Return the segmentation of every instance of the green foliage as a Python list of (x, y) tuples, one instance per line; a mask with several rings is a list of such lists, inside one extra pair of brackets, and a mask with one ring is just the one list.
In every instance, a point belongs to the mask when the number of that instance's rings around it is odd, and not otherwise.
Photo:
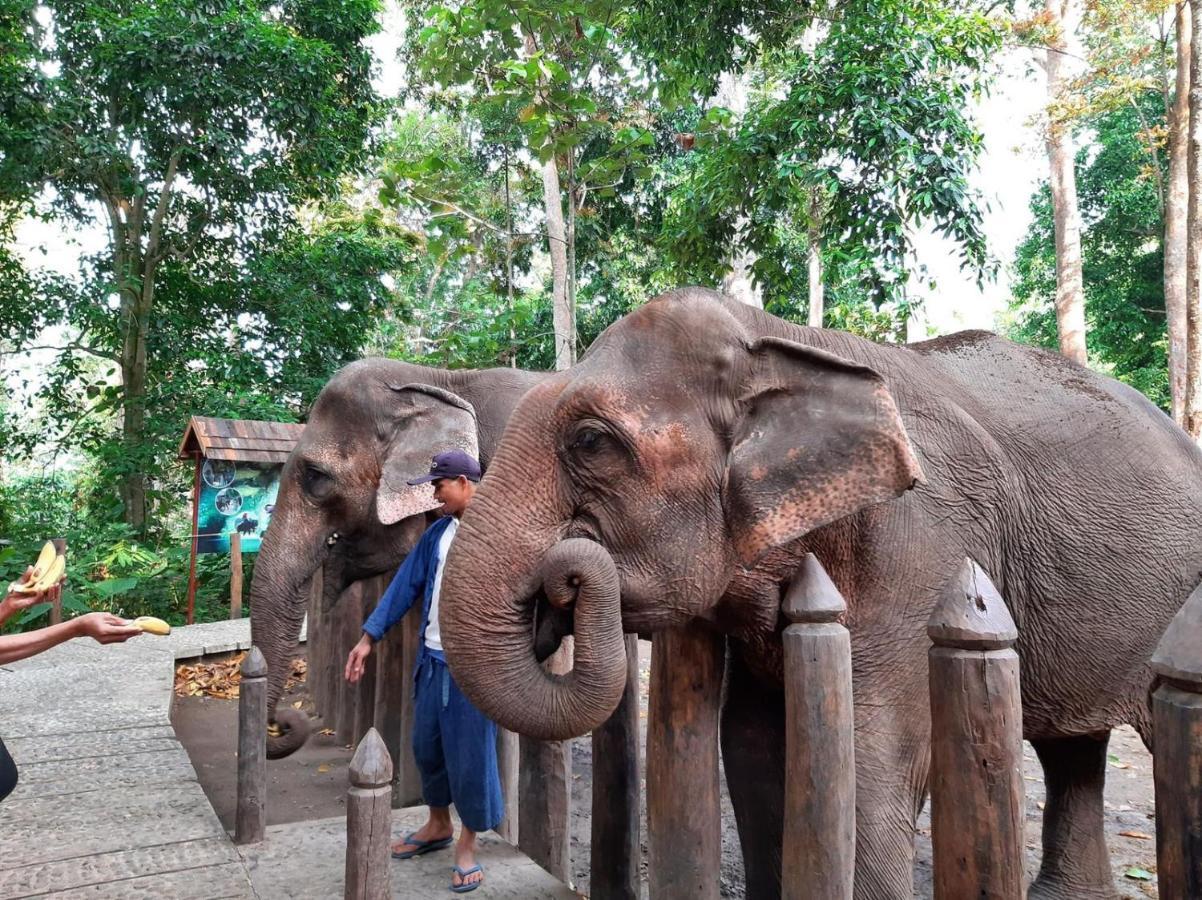
[(986, 63), (999, 45), (999, 31), (986, 19), (935, 0), (885, 0), (844, 6), (826, 23), (812, 53), (800, 49), (801, 30), (810, 24), (802, 12), (788, 46), (759, 48), (758, 89), (743, 117), (721, 108), (710, 108), (696, 121), (697, 150), (682, 166), (671, 192), (663, 239), (676, 271), (688, 280), (713, 281), (726, 269), (732, 245), (752, 251), (759, 258), (752, 273), (770, 290), (783, 266), (782, 226), (816, 227), (827, 261), (853, 270), (878, 302), (898, 296), (906, 280), (910, 228), (926, 222), (957, 243), (962, 265), (984, 275), (990, 267), (982, 224), (979, 198), (967, 182), (981, 148), (981, 136), (968, 114), (968, 104), (984, 90)]
[[(1077, 161), (1078, 198), (1083, 222), (1082, 244), (1087, 326), (1087, 348), (1092, 362), (1146, 394), (1155, 403), (1167, 411), (1170, 402), (1167, 369), (1167, 338), (1163, 286), (1162, 213), (1144, 132), (1147, 121), (1163, 121), (1163, 102), (1159, 93), (1144, 92), (1139, 103), (1105, 111), (1089, 120), (1095, 134), (1094, 143), (1081, 149)], [(1050, 191), (1045, 183), (1031, 202), (1035, 221), (1017, 250), (1009, 335), (1015, 339), (1051, 348), (1058, 346), (1054, 305), (1056, 287), (1054, 244)]]
[[(0, 583), (7, 584), (24, 573), (48, 538), (66, 538), (68, 549), (67, 581), (63, 597), (64, 617), (83, 612), (102, 610), (126, 617), (151, 614), (174, 624), (184, 624), (190, 560), (189, 522), (177, 525), (152, 539), (80, 502), (80, 497), (91, 493), (85, 477), (20, 478), (0, 486), (0, 506), (8, 520), (4, 534), (11, 543), (0, 549)], [(196, 621), (210, 621), (229, 616), (229, 557), (219, 554), (198, 556), (197, 576)], [(39, 604), (9, 622), (5, 630), (26, 630), (46, 625), (49, 604)], [(244, 583), (249, 585), (253, 572), (254, 554), (244, 555)]]
[[(35, 271), (0, 279), (0, 339), (19, 350), (51, 325), (65, 342), (36, 403), (46, 418), (5, 437), (27, 454), (48, 437), (60, 449), (84, 450), (99, 466), (98, 490), (123, 503), (126, 520), (145, 528), (166, 510), (171, 449), (191, 413), (295, 416), (330, 371), (357, 351), (367, 319), (383, 300), (371, 284), (402, 255), (379, 234), (305, 231), (297, 222), (296, 207), (333, 193), (345, 175), (362, 168), (371, 151), (371, 131), (384, 111), (370, 84), (371, 56), (364, 39), (377, 29), (378, 0), (309, 0), (279, 3), (233, 0), (41, 2), (0, 1), (0, 209), (34, 212), (69, 226), (106, 225), (110, 244), (69, 279)], [(148, 489), (146, 505), (134, 498), (134, 488)]]

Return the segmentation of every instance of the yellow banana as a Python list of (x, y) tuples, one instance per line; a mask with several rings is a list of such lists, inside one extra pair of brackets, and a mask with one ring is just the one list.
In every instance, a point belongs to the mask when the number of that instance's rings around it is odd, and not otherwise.
[(158, 618), (150, 616), (141, 616), (134, 619), (131, 624), (140, 629), (145, 633), (157, 635), (166, 635), (170, 633), (171, 628), (169, 624)]
[(45, 591), (57, 584), (64, 574), (66, 562), (64, 556), (55, 556), (41, 577), (33, 584), (29, 590), (34, 591)]
[(28, 585), (34, 585), (38, 583), (46, 573), (49, 567), (57, 557), (57, 553), (55, 548), (53, 542), (47, 541), (44, 545), (34, 565), (33, 570), (28, 581)]

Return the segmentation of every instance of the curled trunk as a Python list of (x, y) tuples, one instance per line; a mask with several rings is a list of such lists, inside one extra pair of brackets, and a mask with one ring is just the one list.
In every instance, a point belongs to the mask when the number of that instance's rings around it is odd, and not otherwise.
[(277, 709), (297, 650), (300, 631), (307, 609), (308, 588), (312, 577), (319, 571), (318, 560), (314, 559), (302, 566), (296, 562), (302, 555), (312, 558), (312, 551), (302, 546), (290, 533), (287, 510), (279, 510), (263, 540), (250, 591), (252, 643), (262, 652), (268, 668), (267, 704), (269, 721), (266, 756), (271, 759), (286, 757), (304, 745), (311, 730), (308, 715), (287, 706)]
[[(497, 567), (483, 530), (494, 526), (484, 497), (473, 505), (471, 521), (465, 516), (464, 531), (454, 542), (440, 605), (442, 641), (457, 684), (480, 710), (503, 727), (541, 740), (564, 740), (590, 731), (602, 724), (617, 706), (627, 681), (618, 574), (609, 553), (596, 542), (575, 538), (554, 543), (540, 561), (537, 556), (507, 579), (491, 577)], [(550, 602), (560, 608), (571, 607), (574, 616), (575, 656), (573, 669), (565, 675), (551, 675), (541, 667), (535, 655), (533, 625), (535, 598), (539, 584)], [(479, 531), (472, 531), (472, 523), (482, 523)]]

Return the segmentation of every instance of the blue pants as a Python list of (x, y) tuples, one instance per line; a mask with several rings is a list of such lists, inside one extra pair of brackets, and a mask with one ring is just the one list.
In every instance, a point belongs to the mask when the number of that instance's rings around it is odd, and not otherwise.
[(496, 754), (497, 728), (462, 695), (445, 662), (427, 656), (417, 671), (413, 747), (422, 782), (423, 799), (430, 807), (447, 807), (453, 802), (464, 825), (472, 831), (483, 832), (496, 828), (502, 819), (503, 809)]

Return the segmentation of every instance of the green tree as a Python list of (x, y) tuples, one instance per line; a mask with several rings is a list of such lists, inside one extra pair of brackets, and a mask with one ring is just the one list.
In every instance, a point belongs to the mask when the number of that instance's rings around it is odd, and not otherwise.
[[(468, 115), (488, 128), (488, 141), (536, 159), (542, 188), (543, 216), (552, 271), (551, 287), (557, 368), (572, 364), (576, 354), (576, 306), (578, 285), (577, 232), (579, 211), (599, 198), (613, 198), (630, 170), (644, 170), (654, 138), (646, 103), (651, 91), (645, 74), (630, 55), (622, 34), (627, 14), (622, 6), (598, 0), (523, 0), (517, 3), (494, 0), (476, 0), (454, 4), (420, 4), (415, 7), (410, 50), (416, 86), (427, 103), (464, 105)], [(466, 85), (469, 101), (462, 103), (463, 93), (449, 89)]]
[(807, 234), (807, 245), (817, 244), (831, 271), (859, 277), (878, 302), (899, 296), (908, 276), (909, 233), (925, 222), (957, 242), (963, 265), (983, 275), (990, 269), (978, 197), (967, 181), (982, 145), (967, 107), (986, 87), (986, 63), (999, 45), (999, 27), (975, 12), (937, 0), (880, 0), (871, 3), (842, 5), (828, 13), (781, 3), (744, 8), (686, 4), (678, 10), (653, 2), (638, 33), (663, 70), (678, 75), (677, 94), (709, 91), (724, 67), (751, 72), (759, 86), (743, 115), (712, 106), (696, 124), (696, 149), (674, 188), (663, 240), (677, 272), (687, 279), (713, 281), (725, 270), (732, 245), (743, 247), (757, 257), (751, 272), (767, 287), (782, 269), (783, 238), (794, 229)]
[[(1144, 91), (1137, 107), (1127, 103), (1088, 118), (1095, 140), (1077, 154), (1077, 181), (1083, 221), (1084, 281), (1088, 349), (1091, 362), (1138, 389), (1167, 411), (1170, 406), (1164, 290), (1162, 213), (1148, 146), (1147, 122), (1164, 121), (1163, 97), (1156, 91)], [(1032, 200), (1033, 224), (1016, 252), (1010, 335), (1016, 339), (1055, 349), (1058, 345), (1054, 300), (1056, 289), (1054, 242), (1050, 190), (1045, 182)]]
[[(0, 122), (0, 204), (35, 205), (40, 213), (72, 224), (104, 222), (110, 243), (102, 259), (92, 260), (77, 283), (51, 294), (52, 304), (34, 303), (20, 283), (0, 288), (0, 321), (8, 337), (47, 325), (65, 324), (74, 336), (59, 361), (50, 390), (62, 394), (85, 369), (79, 357), (86, 354), (116, 369), (119, 384), (91, 385), (121, 422), (120, 497), (125, 520), (137, 529), (146, 525), (149, 468), (156, 436), (148, 433), (150, 404), (171, 392), (166, 377), (184, 375), (170, 355), (182, 346), (169, 325), (206, 315), (204, 299), (228, 310), (202, 283), (215, 267), (251, 256), (265, 235), (287, 231), (295, 205), (332, 191), (341, 175), (362, 165), (381, 108), (370, 86), (370, 54), (363, 40), (375, 31), (378, 0), (180, 0), (171, 4), (133, 0), (0, 0)], [(163, 292), (174, 291), (173, 309), (165, 313)]]

